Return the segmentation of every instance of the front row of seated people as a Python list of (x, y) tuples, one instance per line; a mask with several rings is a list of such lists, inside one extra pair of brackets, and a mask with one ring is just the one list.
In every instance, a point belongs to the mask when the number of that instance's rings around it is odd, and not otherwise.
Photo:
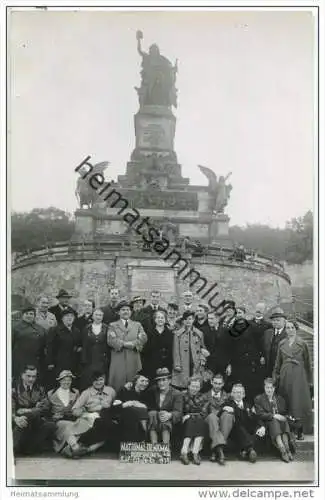
[(155, 379), (150, 387), (148, 378), (139, 374), (116, 394), (114, 389), (105, 385), (105, 375), (99, 372), (93, 374), (92, 385), (81, 393), (72, 387), (74, 376), (70, 370), (63, 370), (57, 378), (58, 387), (45, 394), (44, 389), (37, 384), (37, 369), (33, 366), (26, 366), (12, 394), (13, 454), (30, 454), (51, 448), (66, 457), (77, 458), (95, 451), (115, 437), (118, 428), (120, 442), (145, 442), (170, 444), (172, 434), (177, 425), (181, 427), (182, 441), (180, 460), (185, 465), (190, 464), (190, 457), (194, 464), (201, 465), (200, 452), (207, 437), (211, 448), (210, 460), (225, 465), (225, 447), (229, 438), (242, 457), (254, 463), (257, 457), (255, 446), (256, 439), (269, 435), (282, 460), (288, 462), (293, 459), (295, 444), (289, 427), (285, 401), (281, 396), (275, 394), (273, 381), (269, 378), (264, 381), (265, 392), (256, 397), (253, 408), (245, 399), (245, 389), (241, 383), (233, 385), (230, 395), (225, 392), (223, 376), (218, 374), (213, 377), (210, 391), (201, 393), (202, 378), (191, 377), (187, 390), (181, 392), (171, 386), (171, 374), (167, 367), (157, 370)]

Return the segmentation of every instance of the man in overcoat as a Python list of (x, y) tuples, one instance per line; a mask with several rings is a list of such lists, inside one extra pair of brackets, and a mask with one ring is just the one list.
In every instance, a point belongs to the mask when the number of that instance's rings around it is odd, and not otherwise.
[(107, 335), (107, 340), (108, 344), (111, 349), (111, 360), (109, 372), (109, 385), (118, 391), (128, 382), (132, 382), (134, 377), (142, 368), (142, 364), (140, 354), (147, 340), (147, 336), (142, 326), (139, 322), (131, 320), (131, 304), (125, 300), (120, 302), (117, 308), (120, 316), (119, 320), (110, 324)]
[[(58, 301), (58, 304), (49, 308), (49, 312), (53, 313), (55, 315), (57, 323), (59, 324), (61, 322), (63, 313), (66, 309), (70, 308), (69, 302), (72, 297), (72, 295), (65, 290), (64, 289), (60, 289), (57, 296), (56, 297)], [(74, 311), (75, 316), (77, 316), (76, 312)]]
[(270, 317), (272, 324), (272, 328), (268, 329), (264, 332), (263, 340), (265, 357), (266, 367), (266, 372), (268, 377), (272, 377), (274, 367), (278, 350), (279, 343), (286, 338), (286, 331), (285, 326), (286, 316), (284, 312), (280, 307), (276, 307)]
[(118, 288), (115, 287), (110, 289), (109, 296), (110, 300), (108, 304), (102, 308), (104, 314), (103, 321), (104, 323), (108, 325), (113, 322), (117, 321), (119, 318), (117, 307), (120, 301), (120, 293)]

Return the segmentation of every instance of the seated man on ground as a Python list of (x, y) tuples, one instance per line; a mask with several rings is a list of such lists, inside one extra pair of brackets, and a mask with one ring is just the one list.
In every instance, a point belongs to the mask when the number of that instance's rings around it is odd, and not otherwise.
[(229, 399), (229, 395), (224, 390), (224, 380), (222, 374), (216, 374), (212, 379), (212, 389), (206, 394), (207, 398), (207, 414), (206, 421), (208, 425), (209, 435), (211, 442), (211, 455), (210, 460), (213, 462), (217, 462), (221, 465), (225, 465), (224, 446), (225, 446), (229, 435), (233, 426), (234, 419), (234, 415), (225, 411), (221, 411), (222, 405)]
[(22, 370), (20, 378), (13, 388), (12, 393), (12, 409), (13, 447), (14, 455), (21, 454), (32, 454), (51, 449), (52, 447), (52, 440), (55, 430), (55, 424), (46, 420), (45, 417), (46, 409), (42, 403), (46, 397), (44, 388), (40, 386), (36, 383), (37, 375), (37, 368), (32, 365), (28, 365)]
[(263, 437), (265, 433), (265, 429), (261, 426), (258, 426), (258, 420), (256, 414), (244, 398), (245, 398), (245, 387), (239, 383), (233, 386), (230, 397), (222, 406), (222, 411), (223, 411), (234, 417), (233, 426), (229, 437), (233, 440), (234, 444), (239, 448), (241, 457), (246, 458), (252, 463), (256, 463), (257, 455), (254, 446), (255, 446), (256, 436)]
[(181, 392), (171, 387), (171, 374), (168, 368), (159, 368), (156, 373), (155, 382), (156, 380), (157, 385), (153, 386), (148, 393), (147, 403), (149, 414), (149, 423), (150, 439), (152, 444), (157, 444), (159, 436), (161, 436), (161, 441), (165, 444), (169, 444), (173, 427), (177, 423), (181, 421), (183, 409), (183, 400)]
[(266, 378), (264, 382), (264, 393), (255, 397), (255, 408), (257, 417), (259, 417), (261, 424), (265, 427), (269, 434), (273, 444), (279, 450), (282, 460), (287, 463), (294, 459), (290, 449), (290, 444), (294, 450), (294, 445), (292, 442), (291, 434), (287, 418), (287, 412), (285, 400), (279, 395), (275, 394), (275, 388), (272, 378)]

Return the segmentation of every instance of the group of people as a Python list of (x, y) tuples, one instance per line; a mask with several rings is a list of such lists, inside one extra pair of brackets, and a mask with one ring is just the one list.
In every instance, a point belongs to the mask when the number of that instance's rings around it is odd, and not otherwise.
[(210, 459), (223, 465), (225, 461), (225, 447), (231, 442), (243, 457), (252, 462), (256, 461), (255, 441), (268, 435), (285, 463), (293, 459), (296, 438), (303, 439), (303, 426), (310, 419), (312, 407), (310, 392), (312, 373), (307, 344), (299, 337), (296, 323), (287, 319), (279, 307), (275, 308), (268, 321), (264, 318), (265, 304), (257, 304), (254, 317), (247, 319), (245, 307), (228, 304), (228, 308), (219, 317), (204, 304), (195, 305), (191, 290), (184, 293), (182, 307), (174, 303), (162, 306), (160, 291), (152, 291), (148, 306), (140, 296), (129, 301), (120, 299), (118, 288), (111, 288), (109, 305), (98, 309), (92, 301), (86, 300), (81, 315), (70, 305), (71, 295), (63, 289), (57, 294), (58, 304), (50, 309), (48, 297), (39, 297), (36, 306), (23, 309), (21, 319), (12, 327), (12, 371), (13, 375), (12, 416), (14, 453), (33, 453), (49, 446), (66, 457), (78, 457), (96, 450), (118, 436), (119, 441), (143, 441), (171, 443), (176, 435), (182, 439), (180, 457), (183, 464), (201, 464), (200, 453), (205, 443), (210, 443)]

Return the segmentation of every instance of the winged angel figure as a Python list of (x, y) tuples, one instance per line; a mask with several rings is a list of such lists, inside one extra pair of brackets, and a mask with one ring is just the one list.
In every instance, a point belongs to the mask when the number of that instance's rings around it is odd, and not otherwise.
[(232, 172), (229, 173), (226, 177), (222, 176), (218, 178), (214, 171), (204, 166), (198, 165), (199, 169), (208, 180), (208, 188), (210, 193), (209, 210), (214, 214), (219, 213), (223, 213), (228, 201), (232, 188), (232, 184), (226, 184), (227, 180), (231, 176)]
[[(90, 186), (88, 178), (83, 179), (81, 176), (77, 181), (77, 184), (75, 192), (76, 197), (80, 206), (80, 208), (84, 208), (85, 204), (89, 209), (93, 206), (95, 202), (98, 198), (98, 196), (95, 189)], [(96, 164), (93, 166), (93, 170), (91, 171), (91, 175), (98, 174), (104, 175), (104, 171), (110, 163), (108, 161), (104, 161)], [(86, 172), (82, 172), (81, 168), (79, 172), (82, 177)]]

